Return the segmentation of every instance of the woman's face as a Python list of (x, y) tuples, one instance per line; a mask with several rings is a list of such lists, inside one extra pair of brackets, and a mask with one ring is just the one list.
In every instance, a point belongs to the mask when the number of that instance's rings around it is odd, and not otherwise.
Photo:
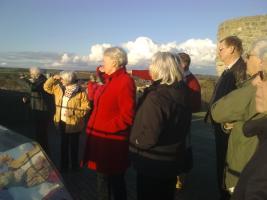
[(104, 56), (103, 61), (103, 68), (105, 73), (109, 75), (113, 73), (118, 69), (118, 65), (116, 61), (112, 59), (108, 56)]
[(260, 58), (252, 51), (252, 52), (247, 54), (246, 56), (247, 70), (246, 70), (248, 75), (252, 76), (253, 75), (262, 70), (262, 62)]
[(39, 76), (39, 74), (34, 71), (30, 71), (30, 77), (33, 79), (37, 79)]
[(63, 86), (67, 86), (70, 85), (68, 82), (61, 78), (60, 80)]

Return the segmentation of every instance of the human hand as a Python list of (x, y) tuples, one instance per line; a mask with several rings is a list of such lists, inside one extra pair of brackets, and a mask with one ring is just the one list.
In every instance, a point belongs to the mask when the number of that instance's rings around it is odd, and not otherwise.
[(21, 73), (19, 76), (20, 79), (25, 79), (27, 76), (25, 74)]
[(60, 80), (61, 78), (61, 76), (57, 74), (53, 76), (53, 79), (56, 80)]
[(234, 123), (224, 123), (223, 127), (224, 127), (225, 130), (229, 130), (233, 129), (234, 125)]
[(69, 117), (73, 115), (73, 111), (71, 110), (66, 110), (64, 114), (64, 116)]
[(93, 82), (97, 82), (96, 81), (97, 78), (95, 74), (91, 74), (89, 77), (89, 81)]
[(103, 66), (99, 66), (98, 69), (100, 72), (105, 72), (104, 69), (104, 67)]
[(23, 97), (22, 99), (23, 103), (27, 103), (28, 101), (28, 97)]

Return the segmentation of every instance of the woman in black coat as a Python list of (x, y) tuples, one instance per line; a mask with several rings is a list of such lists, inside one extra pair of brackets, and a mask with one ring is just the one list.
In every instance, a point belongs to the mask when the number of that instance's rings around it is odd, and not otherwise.
[(187, 131), (190, 125), (191, 117), (191, 113), (188, 104), (188, 91), (186, 86), (182, 80), (182, 71), (174, 55), (168, 52), (158, 52), (153, 56), (151, 64), (149, 68), (150, 74), (154, 82), (145, 92), (139, 103), (136, 116), (130, 137), (130, 148), (132, 163), (137, 172), (137, 200), (158, 199), (173, 200), (175, 192), (176, 178), (183, 170), (185, 159), (185, 142)]

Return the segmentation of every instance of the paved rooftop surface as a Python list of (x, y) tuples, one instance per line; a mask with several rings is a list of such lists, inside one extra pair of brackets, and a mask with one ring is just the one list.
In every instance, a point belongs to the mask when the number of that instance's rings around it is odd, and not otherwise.
[[(191, 200), (214, 200), (218, 199), (218, 194), (216, 182), (215, 146), (213, 133), (210, 125), (204, 124), (203, 121), (203, 117), (204, 113), (198, 113), (193, 117), (192, 128), (192, 141), (194, 157), (194, 166), (192, 170), (188, 175), (188, 178), (183, 192), (177, 193), (177, 199), (184, 200), (182, 199)], [(29, 114), (21, 102), (21, 94), (1, 91), (0, 96), (1, 113), (0, 114), (0, 124), (28, 137), (34, 138), (31, 124), (28, 118)], [(96, 176), (94, 172), (82, 167), (81, 171), (62, 174), (64, 182), (68, 190), (75, 200), (96, 200)], [(49, 131), (49, 139), (50, 157), (56, 167), (59, 167), (60, 155), (60, 136), (51, 124)], [(131, 167), (126, 174), (126, 180), (128, 191), (128, 200), (136, 200), (135, 183), (135, 172)], [(82, 156), (85, 140), (85, 134), (83, 133), (80, 139), (80, 156)]]
[[(215, 148), (213, 135), (210, 126), (203, 123), (202, 113), (198, 113), (199, 116), (195, 116), (192, 125), (192, 141), (194, 157), (194, 166), (192, 170), (188, 175), (188, 178), (183, 192), (177, 192), (177, 199), (196, 200), (211, 199), (211, 200), (219, 198), (216, 186)], [(65, 173), (62, 176), (66, 187), (75, 200), (96, 200), (96, 174), (92, 171), (86, 168), (82, 168), (78, 171)], [(53, 126), (52, 124), (49, 129), (49, 139), (50, 157), (57, 168), (59, 168), (60, 154), (60, 136)], [(135, 176), (135, 170), (131, 168), (126, 172), (126, 179), (128, 194), (128, 200), (135, 200), (136, 196), (135, 187), (136, 189)], [(31, 124), (23, 124), (17, 123), (14, 131), (19, 132), (28, 137), (33, 138)], [(82, 157), (86, 135), (84, 132), (80, 138), (80, 157)]]

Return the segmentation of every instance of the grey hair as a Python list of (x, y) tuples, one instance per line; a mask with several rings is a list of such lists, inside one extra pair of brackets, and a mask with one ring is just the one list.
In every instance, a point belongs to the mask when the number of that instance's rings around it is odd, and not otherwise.
[(116, 61), (119, 67), (120, 66), (126, 66), (128, 62), (127, 54), (125, 50), (120, 47), (110, 47), (112, 48), (107, 48), (104, 52), (104, 56), (107, 56), (111, 58), (111, 59)]
[(149, 67), (149, 69), (151, 76), (154, 81), (160, 80), (160, 84), (165, 84), (170, 85), (174, 83), (175, 81), (179, 81), (183, 79), (183, 70), (179, 63), (180, 63), (177, 57), (173, 54), (169, 52), (157, 52), (157, 53), (153, 55), (151, 63)]
[(262, 60), (267, 60), (267, 39), (266, 37), (264, 38), (259, 39), (253, 43), (251, 47), (249, 52), (250, 52), (254, 51), (252, 52), (254, 53)]
[(61, 73), (60, 71), (60, 76), (65, 82), (69, 84), (73, 83), (77, 80), (77, 76), (75, 72), (73, 71), (62, 71)]
[(41, 73), (41, 69), (37, 67), (30, 67), (29, 71), (31, 72), (29, 73), (36, 75), (40, 75)]

